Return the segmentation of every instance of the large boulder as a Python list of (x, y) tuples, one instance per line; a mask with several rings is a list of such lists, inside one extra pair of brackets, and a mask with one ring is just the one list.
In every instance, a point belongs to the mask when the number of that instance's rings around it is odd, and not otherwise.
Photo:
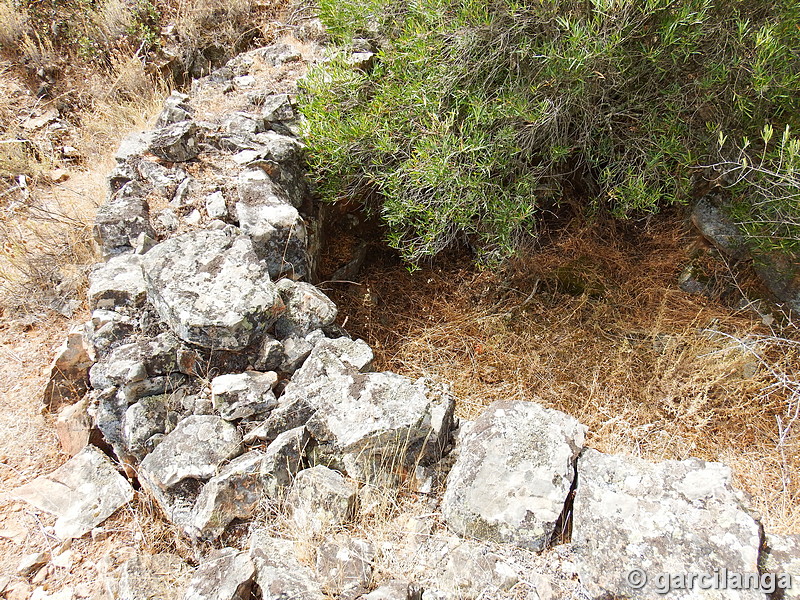
[(283, 304), (264, 264), (256, 255), (251, 240), (233, 228), (213, 231), (196, 231), (178, 236), (156, 246), (145, 255), (143, 262), (149, 297), (161, 317), (180, 338), (192, 344), (219, 350), (240, 350), (251, 344), (272, 324), (283, 309)]
[(686, 587), (681, 581), (671, 582), (665, 574), (709, 576), (725, 571), (738, 574), (759, 573), (760, 526), (746, 509), (743, 494), (732, 487), (730, 469), (719, 463), (706, 463), (698, 459), (652, 463), (633, 457), (603, 454), (594, 450), (586, 450), (578, 461), (578, 485), (574, 503), (572, 535), (577, 568), (582, 583), (592, 598), (622, 597), (636, 599), (662, 598), (671, 589), (670, 598), (731, 598), (764, 600), (764, 593), (754, 589), (725, 589), (701, 579)]
[(442, 509), (449, 528), (462, 535), (497, 542), (508, 542), (536, 551), (544, 549), (548, 544), (567, 500), (575, 475), (575, 461), (583, 446), (586, 428), (568, 415), (531, 402), (498, 401), (489, 406), (474, 423), (462, 440), (457, 459), (448, 477)]

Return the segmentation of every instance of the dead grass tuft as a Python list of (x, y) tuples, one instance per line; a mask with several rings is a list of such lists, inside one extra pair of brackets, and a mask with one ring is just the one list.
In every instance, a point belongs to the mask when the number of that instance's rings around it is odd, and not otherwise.
[[(720, 297), (696, 296), (678, 290), (676, 279), (682, 265), (689, 261), (685, 227), (679, 216), (671, 215), (640, 229), (605, 223), (574, 223), (540, 248), (498, 272), (474, 272), (467, 259), (456, 257), (412, 275), (387, 254), (369, 260), (359, 286), (329, 290), (349, 330), (374, 346), (378, 367), (413, 376), (432, 376), (451, 382), (459, 402), (458, 415), (472, 419), (494, 400), (535, 400), (573, 415), (590, 427), (589, 444), (603, 451), (624, 452), (655, 460), (697, 457), (729, 463), (739, 484), (753, 495), (770, 531), (800, 531), (800, 487), (792, 474), (800, 467), (798, 435), (791, 418), (799, 403), (794, 377), (800, 365), (796, 344), (786, 337), (796, 332), (774, 335), (754, 313), (732, 310)], [(734, 284), (724, 267), (714, 274), (722, 290)]]

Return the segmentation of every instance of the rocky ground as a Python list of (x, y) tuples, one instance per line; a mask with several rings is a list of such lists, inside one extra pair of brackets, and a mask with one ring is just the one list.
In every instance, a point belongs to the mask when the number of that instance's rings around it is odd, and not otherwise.
[[(36, 337), (4, 346), (9, 426), (18, 428), (25, 444), (7, 449), (2, 542), (9, 550), (5, 593), (8, 598), (369, 598), (659, 598), (655, 581), (643, 586), (627, 574), (635, 568), (654, 576), (664, 573), (799, 573), (797, 537), (766, 535), (746, 496), (735, 488), (727, 466), (696, 460), (653, 462), (587, 448), (587, 428), (573, 417), (533, 402), (495, 401), (473, 421), (456, 419), (454, 395), (441, 382), (373, 370), (373, 350), (336, 324), (337, 306), (312, 283), (326, 217), (311, 201), (302, 172), (292, 92), (306, 65), (324, 56), (313, 43), (294, 40), (246, 53), (194, 84), (190, 94), (172, 93), (152, 130), (134, 133), (123, 142), (108, 180), (109, 198), (99, 209), (94, 234), (106, 260), (91, 271), (88, 298), (92, 316), (73, 327), (46, 376), (12, 380), (35, 366)], [(704, 597), (766, 598), (764, 589), (714, 590)], [(369, 68), (371, 57), (361, 50), (350, 57), (354, 69)], [(675, 597), (697, 597), (699, 590), (676, 586)], [(61, 465), (53, 433), (70, 459)], [(33, 438), (50, 448), (43, 460)]]

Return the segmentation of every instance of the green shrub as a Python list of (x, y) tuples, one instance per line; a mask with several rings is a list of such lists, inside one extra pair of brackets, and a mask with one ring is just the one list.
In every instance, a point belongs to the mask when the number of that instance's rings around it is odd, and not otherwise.
[[(533, 232), (538, 215), (571, 195), (591, 209), (605, 209), (622, 218), (650, 213), (667, 204), (689, 200), (705, 179), (735, 184), (734, 193), (752, 222), (765, 217), (757, 178), (764, 184), (787, 175), (774, 141), (765, 144), (760, 134), (767, 123), (777, 131), (797, 127), (800, 102), (800, 5), (794, 0), (493, 0), (417, 0), (410, 2), (363, 0), (320, 0), (321, 16), (342, 52), (310, 73), (301, 102), (314, 177), (325, 201), (354, 197), (384, 218), (391, 243), (413, 264), (459, 241), (469, 242), (484, 263), (511, 255), (520, 236)], [(348, 45), (362, 36), (380, 43), (377, 67), (366, 72), (350, 67)], [(790, 221), (800, 216), (795, 187), (789, 186), (770, 201)], [(741, 179), (741, 158), (764, 168)], [(718, 144), (723, 140), (761, 140), (744, 145)]]

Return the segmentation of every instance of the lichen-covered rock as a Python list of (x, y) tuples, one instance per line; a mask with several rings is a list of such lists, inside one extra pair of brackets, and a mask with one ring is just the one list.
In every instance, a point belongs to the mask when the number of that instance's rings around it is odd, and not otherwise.
[(268, 533), (260, 530), (253, 533), (250, 540), (250, 556), (256, 568), (256, 582), (260, 589), (263, 600), (285, 600), (289, 599), (308, 600), (325, 600), (320, 585), (309, 568), (299, 562), (294, 553), (294, 544), (290, 541), (271, 537)]
[(123, 138), (115, 155), (115, 159), (120, 163), (124, 164), (134, 158), (144, 155), (147, 151), (150, 145), (153, 135), (153, 131), (142, 131), (130, 133)]
[(103, 522), (122, 506), (133, 500), (134, 492), (127, 480), (121, 475), (103, 452), (92, 446), (88, 446), (49, 475), (40, 477), (14, 490), (12, 495), (25, 501), (40, 509), (56, 515), (55, 534), (60, 540), (79, 538)]
[(266, 121), (288, 121), (295, 118), (295, 113), (288, 94), (271, 94), (264, 98), (261, 104), (261, 113)]
[(153, 338), (119, 346), (95, 364), (90, 371), (90, 380), (93, 388), (99, 390), (116, 387), (174, 373), (182, 373), (190, 374), (194, 363), (189, 350), (184, 348), (178, 339), (172, 333), (164, 333)]
[[(766, 549), (762, 555), (763, 572), (775, 575), (776, 590), (782, 590), (772, 597), (781, 597), (785, 600), (800, 600), (800, 535), (790, 535), (782, 536), (767, 534), (765, 538)], [(787, 574), (792, 578), (792, 586), (786, 588), (783, 584), (788, 582)]]
[(173, 91), (169, 97), (164, 101), (164, 106), (156, 121), (155, 128), (162, 128), (175, 123), (190, 120), (194, 112), (189, 103), (189, 96), (177, 91)]
[(175, 237), (158, 245), (145, 255), (143, 262), (149, 297), (161, 317), (180, 338), (190, 343), (219, 350), (239, 350), (251, 344), (272, 324), (283, 309), (283, 304), (270, 278), (266, 265), (256, 256), (251, 241), (245, 236), (238, 235), (236, 229), (228, 228), (220, 231), (195, 231)]
[(464, 436), (458, 457), (447, 479), (447, 487), (443, 500), (443, 513), (450, 528), (461, 535), (497, 542), (509, 542), (538, 552), (546, 547), (562, 512), (575, 476), (575, 461), (583, 445), (586, 428), (566, 414), (529, 402), (498, 401), (489, 406)]
[(337, 536), (326, 541), (317, 549), (316, 560), (316, 567), (323, 589), (327, 594), (343, 598), (355, 598), (366, 592), (370, 584), (372, 572), (372, 565), (376, 557), (376, 549), (372, 544), (366, 541), (344, 536)]
[(251, 169), (240, 175), (237, 181), (239, 200), (235, 205), (236, 216), (241, 230), (252, 239), (257, 252), (268, 264), (270, 276), (276, 278), (285, 274), (295, 278), (304, 277), (308, 272), (307, 241), (304, 222), (296, 208), (290, 204), (284, 191), (261, 169)]
[(241, 437), (235, 426), (218, 417), (210, 415), (192, 415), (182, 420), (142, 462), (139, 473), (142, 479), (150, 487), (169, 488), (188, 478), (207, 479), (215, 475), (220, 465), (241, 452)]
[(725, 199), (720, 194), (710, 194), (700, 198), (693, 208), (691, 218), (693, 223), (704, 237), (723, 253), (735, 259), (740, 259), (747, 256), (747, 248), (743, 234), (737, 226), (730, 215)]
[(305, 336), (313, 331), (327, 326), (334, 322), (338, 311), (336, 306), (326, 295), (313, 285), (305, 282), (295, 282), (284, 278), (276, 284), (282, 299), (286, 308), (276, 324), (276, 333), (280, 339), (291, 335), (298, 336)]
[(166, 600), (177, 600), (180, 596), (180, 590), (189, 573), (189, 567), (181, 558), (173, 554), (163, 553), (154, 555), (146, 554), (139, 554), (124, 562), (107, 583), (107, 587), (111, 597), (120, 600), (147, 600), (151, 599)]
[(221, 191), (216, 191), (206, 197), (205, 204), (206, 212), (211, 219), (224, 219), (228, 215), (226, 199)]
[(277, 400), (272, 390), (278, 379), (276, 373), (248, 371), (244, 373), (223, 375), (214, 378), (211, 383), (212, 401), (213, 406), (222, 418), (230, 421), (255, 417), (265, 417), (277, 404)]
[(322, 533), (329, 528), (343, 525), (353, 517), (357, 495), (355, 485), (349, 482), (339, 473), (324, 466), (320, 465), (298, 472), (286, 501), (287, 506), (298, 529), (305, 532)]
[(234, 459), (204, 486), (195, 504), (192, 534), (203, 539), (211, 540), (220, 536), (228, 524), (235, 519), (245, 519), (252, 518), (264, 498), (278, 499), (291, 483), (293, 477), (302, 464), (308, 437), (304, 427), (280, 435), (264, 452), (253, 450)]
[(85, 325), (78, 325), (71, 330), (66, 340), (59, 348), (50, 368), (50, 377), (43, 394), (44, 405), (51, 411), (56, 411), (61, 405), (73, 403), (81, 399), (88, 389), (90, 369), (94, 363), (94, 358)]
[(125, 413), (122, 422), (122, 436), (127, 452), (140, 460), (156, 446), (151, 441), (154, 435), (166, 433), (173, 428), (175, 423), (170, 423), (168, 419), (169, 411), (168, 403), (171, 398), (167, 395), (158, 395), (143, 398), (129, 407)]
[(133, 181), (124, 185), (109, 201), (98, 208), (95, 220), (94, 231), (94, 237), (106, 257), (128, 251), (132, 251), (140, 234), (144, 233), (155, 238), (155, 233), (150, 223), (149, 210), (149, 205), (144, 197), (145, 193), (137, 183)]
[(230, 546), (219, 550), (214, 550), (202, 560), (194, 574), (183, 596), (184, 600), (248, 600), (251, 596), (251, 591), (255, 576), (255, 567), (248, 553)]
[(99, 309), (110, 310), (124, 306), (141, 307), (147, 299), (147, 289), (141, 265), (141, 256), (130, 254), (125, 254), (120, 256), (113, 257), (107, 262), (98, 266), (89, 274), (89, 289), (87, 294), (91, 310)]
[[(706, 463), (698, 459), (652, 463), (632, 457), (603, 454), (594, 450), (585, 450), (578, 462), (578, 484), (573, 511), (572, 541), (575, 551), (577, 569), (582, 583), (592, 598), (622, 597), (633, 598), (660, 598), (658, 576), (663, 573), (686, 574), (690, 573), (711, 574), (723, 570), (740, 573), (758, 573), (760, 526), (745, 508), (743, 495), (732, 487), (730, 469), (718, 463)], [(673, 589), (670, 598), (731, 598), (764, 600), (764, 593), (755, 590), (713, 589), (703, 590), (693, 587), (689, 589)], [(631, 569), (641, 569), (650, 579), (644, 583), (629, 576)]]
[(199, 145), (197, 139), (197, 125), (191, 121), (180, 121), (154, 131), (148, 148), (150, 152), (159, 158), (171, 162), (186, 162), (196, 157), (199, 153)]

